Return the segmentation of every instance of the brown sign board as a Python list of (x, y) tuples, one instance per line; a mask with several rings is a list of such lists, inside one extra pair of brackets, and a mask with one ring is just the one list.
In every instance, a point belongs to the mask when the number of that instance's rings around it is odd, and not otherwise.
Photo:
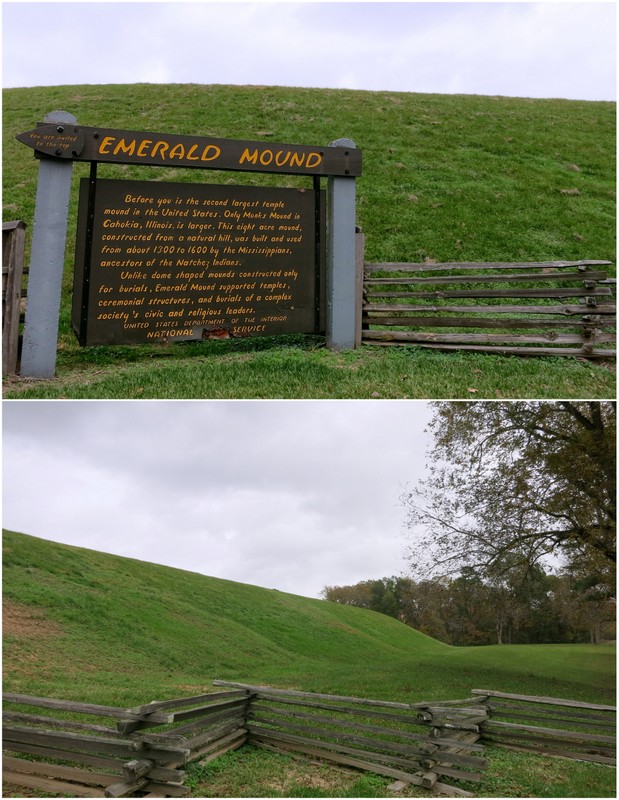
[(303, 189), (113, 180), (96, 180), (93, 201), (91, 181), (81, 180), (72, 317), (75, 332), (82, 345), (118, 344), (267, 335), (291, 332), (319, 332), (325, 329), (320, 271), (323, 260), (319, 234), (324, 207), (324, 192)]
[(225, 139), (220, 138), (107, 129), (80, 126), (40, 124), (33, 130), (19, 134), (16, 139), (33, 148), (37, 154), (83, 161), (175, 167), (245, 171), (324, 176), (347, 176), (356, 177), (361, 174), (361, 151), (353, 147), (331, 146), (327, 147)]

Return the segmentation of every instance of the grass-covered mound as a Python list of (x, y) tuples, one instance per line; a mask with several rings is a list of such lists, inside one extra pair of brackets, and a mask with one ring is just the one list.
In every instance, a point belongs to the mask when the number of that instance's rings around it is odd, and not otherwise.
[(12, 532), (4, 532), (4, 664), (6, 689), (123, 706), (193, 693), (217, 678), (342, 694), (411, 701), (465, 697), (473, 687), (610, 702), (614, 694), (614, 649), (608, 646), (567, 645), (460, 648), (449, 647), (389, 617), (373, 612), (60, 544)]

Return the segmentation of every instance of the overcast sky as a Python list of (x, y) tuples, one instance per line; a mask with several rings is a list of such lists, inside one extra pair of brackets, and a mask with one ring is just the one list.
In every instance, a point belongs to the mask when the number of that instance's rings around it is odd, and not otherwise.
[(156, 83), (253, 84), (381, 90), (429, 93), (454, 93), (614, 101), (616, 94), (616, 13), (614, 1), (606, 2), (302, 2), (298, 3), (120, 2), (21, 2), (3, 2), (3, 86), (12, 87), (77, 84)]
[(405, 514), (399, 499), (404, 489), (423, 475), (428, 436), (423, 431), (433, 412), (426, 403), (411, 401), (220, 401), (5, 401), (3, 405), (3, 527), (21, 533), (315, 598), (326, 585), (345, 585), (368, 579), (406, 573)]

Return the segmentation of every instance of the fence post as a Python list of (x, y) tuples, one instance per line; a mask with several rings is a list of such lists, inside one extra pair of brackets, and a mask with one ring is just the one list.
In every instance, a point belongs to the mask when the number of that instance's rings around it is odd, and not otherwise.
[[(61, 292), (72, 170), (72, 159), (40, 158), (29, 274), (28, 298), (23, 341), (20, 373), (23, 377), (40, 378), (52, 378), (55, 372)], [(44, 122), (62, 125), (74, 125), (77, 121), (69, 112), (55, 111), (45, 115)]]
[(3, 375), (14, 375), (17, 370), (19, 343), (19, 326), (21, 313), (22, 283), (24, 269), (25, 225), (24, 221), (3, 222), (3, 260), (2, 265), (3, 277), (2, 356), (2, 369)]
[[(356, 338), (356, 226), (356, 179), (352, 176), (331, 176), (328, 180), (328, 226), (327, 241), (328, 245), (326, 286), (327, 298), (326, 338), (328, 347), (336, 351), (355, 348)], [(346, 147), (354, 150), (356, 146), (352, 140), (345, 138), (332, 142), (330, 146)]]
[(364, 290), (364, 271), (365, 249), (365, 235), (358, 226), (356, 229), (356, 275), (355, 316), (355, 348), (361, 345), (363, 325), (362, 317), (363, 315)]

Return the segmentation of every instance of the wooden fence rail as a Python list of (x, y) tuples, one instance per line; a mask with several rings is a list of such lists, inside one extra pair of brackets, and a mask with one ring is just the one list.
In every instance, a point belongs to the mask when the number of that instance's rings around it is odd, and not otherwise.
[(608, 278), (609, 261), (480, 263), (371, 263), (358, 261), (364, 265), (359, 339), (362, 343), (379, 345), (410, 344), (420, 347), (447, 350), (459, 349), (514, 355), (544, 355), (577, 356), (592, 359), (608, 359), (616, 357), (616, 306), (613, 294), (614, 280)]
[(482, 699), (488, 714), (487, 720), (481, 724), (483, 741), (490, 742), (507, 748), (559, 756), (616, 766), (616, 707), (545, 697), (535, 697), (482, 690), (472, 690), (473, 694)]
[(12, 375), (16, 373), (19, 355), (19, 327), (22, 320), (22, 300), (25, 295), (23, 288), (25, 240), (26, 224), (20, 221), (3, 222), (2, 247), (3, 252), (2, 261), (2, 365), (3, 375)]

